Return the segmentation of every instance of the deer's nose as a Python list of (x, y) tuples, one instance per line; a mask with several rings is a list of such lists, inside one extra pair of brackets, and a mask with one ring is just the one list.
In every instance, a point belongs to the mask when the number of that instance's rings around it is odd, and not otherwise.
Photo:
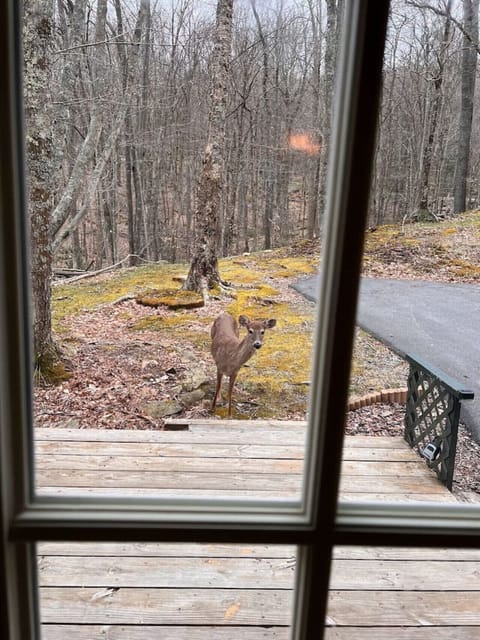
[(259, 349), (262, 345), (263, 344), (259, 341), (255, 341), (253, 345), (256, 348), (254, 349)]

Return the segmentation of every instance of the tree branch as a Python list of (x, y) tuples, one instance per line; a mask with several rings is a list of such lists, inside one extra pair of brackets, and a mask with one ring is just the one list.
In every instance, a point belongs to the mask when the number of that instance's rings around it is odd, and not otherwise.
[(443, 10), (436, 6), (429, 4), (431, 3), (418, 2), (415, 0), (407, 0), (407, 4), (421, 10), (428, 10), (441, 17), (449, 18), (462, 34), (463, 36), (469, 40), (479, 56), (480, 54), (480, 46), (478, 40), (473, 37), (465, 28), (462, 23), (457, 20), (451, 13), (450, 11)]

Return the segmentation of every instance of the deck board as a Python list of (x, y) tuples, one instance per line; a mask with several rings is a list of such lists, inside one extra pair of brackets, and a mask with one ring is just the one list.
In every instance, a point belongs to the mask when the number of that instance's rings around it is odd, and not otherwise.
[[(293, 599), (295, 548), (285, 545), (253, 545), (137, 543), (75, 543), (43, 542), (38, 545), (39, 582), (43, 640), (152, 640), (160, 638), (176, 640), (288, 640)], [(305, 423), (265, 421), (251, 422), (235, 421), (182, 423), (162, 432), (149, 431), (36, 429), (36, 478), (39, 494), (64, 495), (222, 497), (293, 499), (300, 497), (305, 433)], [(414, 549), (367, 547), (341, 547), (334, 549), (325, 640), (472, 640), (480, 637), (480, 549)], [(456, 497), (449, 493), (401, 438), (350, 436), (345, 441), (340, 488), (342, 498), (350, 500), (417, 501), (457, 502)]]

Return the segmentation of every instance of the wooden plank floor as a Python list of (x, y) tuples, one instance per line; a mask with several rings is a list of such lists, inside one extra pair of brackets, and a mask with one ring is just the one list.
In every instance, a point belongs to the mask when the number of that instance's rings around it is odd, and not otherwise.
[[(38, 549), (42, 628), (42, 640), (157, 640), (201, 640), (288, 640), (293, 598), (295, 547), (271, 545), (40, 543)], [(72, 495), (254, 496), (280, 499), (300, 497), (305, 425), (297, 422), (233, 421), (190, 422), (188, 428), (162, 431), (125, 431), (40, 429), (36, 430), (36, 475), (39, 494)], [(335, 550), (330, 591), (326, 639), (331, 640), (432, 640), (480, 638), (480, 550), (397, 549), (342, 547)], [(398, 501), (457, 501), (400, 438), (352, 436), (345, 440), (340, 493), (347, 499)]]

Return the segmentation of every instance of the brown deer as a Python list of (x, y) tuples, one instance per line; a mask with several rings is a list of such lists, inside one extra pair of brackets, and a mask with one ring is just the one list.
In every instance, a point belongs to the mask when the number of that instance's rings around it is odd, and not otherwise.
[[(223, 376), (229, 376), (228, 401), (228, 417), (232, 416), (232, 391), (239, 370), (243, 364), (249, 360), (252, 356), (262, 345), (265, 330), (276, 325), (276, 319), (262, 320), (251, 320), (246, 316), (240, 314), (238, 324), (233, 316), (228, 313), (222, 313), (215, 320), (211, 329), (211, 352), (217, 367), (217, 380), (216, 389), (212, 405), (212, 410), (214, 409), (220, 392)], [(247, 335), (241, 341), (239, 335), (239, 325), (247, 329)]]

